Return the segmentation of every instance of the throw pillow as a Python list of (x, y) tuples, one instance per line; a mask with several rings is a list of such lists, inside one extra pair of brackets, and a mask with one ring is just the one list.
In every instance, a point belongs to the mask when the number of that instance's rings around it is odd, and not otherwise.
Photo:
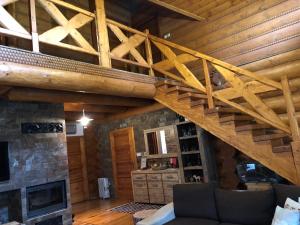
[(277, 206), (276, 209), (272, 224), (273, 225), (299, 225), (299, 223), (300, 215), (298, 211), (287, 209), (282, 208), (279, 206)]
[(300, 212), (300, 203), (299, 203), (295, 201), (290, 198), (287, 198), (286, 202), (285, 203), (284, 208), (292, 210), (298, 210), (296, 211)]

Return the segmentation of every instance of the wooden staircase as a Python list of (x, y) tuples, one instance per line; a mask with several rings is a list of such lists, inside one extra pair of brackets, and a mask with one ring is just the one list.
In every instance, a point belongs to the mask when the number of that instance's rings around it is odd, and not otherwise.
[(156, 83), (157, 90), (155, 100), (176, 112), (184, 116), (212, 134), (238, 149), (245, 154), (258, 161), (287, 179), (294, 183), (299, 183), (299, 181), (291, 144), (293, 139), (289, 134), (266, 123), (258, 122), (258, 120), (220, 101), (215, 101), (215, 108), (209, 108), (208, 103), (208, 97), (199, 91), (180, 82), (169, 80), (165, 80)]

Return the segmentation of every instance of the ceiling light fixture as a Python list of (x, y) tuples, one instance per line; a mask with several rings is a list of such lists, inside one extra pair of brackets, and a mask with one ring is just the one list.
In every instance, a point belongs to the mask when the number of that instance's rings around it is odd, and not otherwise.
[(83, 114), (81, 118), (82, 119), (76, 120), (81, 123), (81, 125), (85, 128), (87, 128), (88, 124), (92, 121), (94, 120), (92, 119), (91, 119), (85, 115), (85, 112), (83, 108)]

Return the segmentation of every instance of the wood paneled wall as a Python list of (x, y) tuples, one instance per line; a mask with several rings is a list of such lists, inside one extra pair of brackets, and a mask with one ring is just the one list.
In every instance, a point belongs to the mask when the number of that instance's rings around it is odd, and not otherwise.
[(261, 71), (260, 74), (275, 73), (279, 76), (284, 72), (289, 75), (299, 73), (300, 65), (300, 0), (211, 0), (213, 1), (199, 0), (186, 1), (180, 0), (164, 0), (164, 1), (181, 7), (185, 9), (207, 18), (207, 21), (200, 22), (192, 21), (180, 16), (175, 17), (164, 17), (160, 19), (160, 28), (161, 34), (171, 32), (171, 38), (170, 40), (233, 64), (254, 71)]

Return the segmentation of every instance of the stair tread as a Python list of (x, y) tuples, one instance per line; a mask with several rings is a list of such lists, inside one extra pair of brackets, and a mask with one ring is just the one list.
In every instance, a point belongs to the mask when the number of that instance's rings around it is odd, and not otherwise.
[(198, 107), (196, 106), (201, 106), (207, 104), (207, 100), (203, 99), (199, 99), (201, 100), (193, 101), (192, 101), (190, 105), (191, 105), (191, 108)]
[(193, 93), (187, 92), (189, 93), (180, 94), (177, 99), (179, 100), (183, 100), (183, 99), (191, 97), (190, 98), (206, 99), (207, 99), (207, 96), (203, 94), (197, 93)]
[(181, 86), (186, 87), (186, 85), (180, 82), (173, 80), (161, 80), (163, 81), (159, 81), (155, 83), (155, 86), (158, 87), (165, 85)]
[(201, 92), (195, 89), (187, 87), (184, 87), (176, 85), (176, 86), (171, 87), (166, 90), (165, 92), (168, 93), (175, 92), (173, 91), (186, 92), (200, 94), (201, 94)]
[(268, 124), (247, 124), (249, 125), (244, 125), (236, 127), (236, 131), (247, 131), (261, 129), (271, 128), (272, 126)]
[(221, 113), (241, 113), (240, 111), (234, 108), (222, 107), (216, 107), (212, 109), (206, 109), (205, 112), (206, 114)]
[(287, 152), (291, 152), (292, 150), (292, 149), (291, 145), (286, 145), (282, 146), (277, 146), (272, 148), (272, 151), (275, 153)]
[(288, 135), (284, 133), (277, 133), (273, 134), (268, 134), (256, 136), (253, 137), (254, 141), (257, 142), (270, 140), (284, 138), (284, 137), (288, 137)]
[(240, 115), (232, 114), (234, 115), (225, 116), (220, 118), (220, 122), (223, 123), (223, 122), (236, 121), (249, 121), (254, 119), (250, 116), (246, 115)]

